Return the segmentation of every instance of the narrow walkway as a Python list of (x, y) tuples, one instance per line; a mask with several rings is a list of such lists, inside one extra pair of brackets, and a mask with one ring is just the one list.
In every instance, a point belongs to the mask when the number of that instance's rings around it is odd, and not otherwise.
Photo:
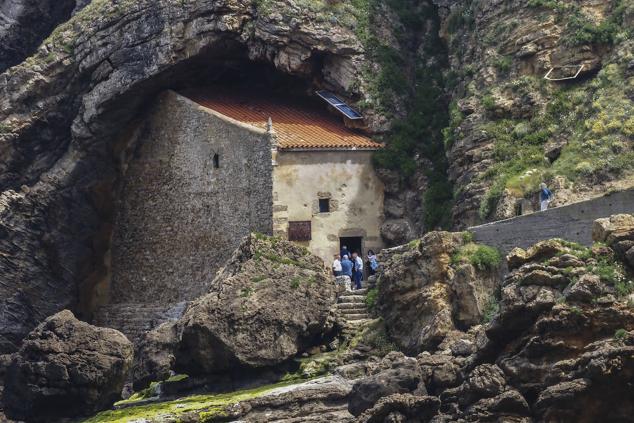
[(588, 246), (592, 245), (592, 228), (594, 220), (615, 214), (624, 213), (634, 213), (634, 189), (612, 193), (601, 197), (530, 214), (468, 228), (474, 235), (475, 241), (495, 247), (506, 254), (516, 247), (526, 248), (540, 241), (553, 238), (561, 238)]

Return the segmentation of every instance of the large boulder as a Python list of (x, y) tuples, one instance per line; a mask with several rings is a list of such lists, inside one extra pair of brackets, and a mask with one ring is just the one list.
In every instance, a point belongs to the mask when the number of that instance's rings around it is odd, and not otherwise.
[(131, 342), (121, 333), (113, 329), (99, 328), (77, 320), (70, 311), (65, 310), (48, 318), (26, 337), (21, 348), (14, 356), (5, 381), (4, 401), (5, 413), (9, 418), (31, 421), (51, 421), (58, 418), (87, 415), (106, 408), (119, 398), (133, 359), (133, 347)]
[(254, 233), (246, 238), (211, 284), (210, 292), (192, 303), (176, 323), (162, 326), (148, 334), (139, 350), (135, 372), (135, 378), (138, 386), (145, 384), (155, 377), (160, 379), (165, 377), (170, 367), (192, 374), (219, 373), (242, 368), (259, 368), (277, 365), (322, 342), (335, 325), (332, 307), (335, 301), (334, 282), (327, 272), (321, 259), (313, 255), (305, 248), (296, 244)]
[(478, 269), (471, 265), (468, 260), (459, 260), (459, 252), (462, 247), (469, 249), (476, 248), (463, 233), (437, 232), (430, 232), (421, 239), (413, 241), (406, 245), (381, 252), (382, 271), (377, 282), (379, 289), (379, 312), (384, 319), (390, 336), (401, 349), (411, 354), (417, 354), (426, 349), (436, 348), (448, 335), (459, 329), (466, 329), (481, 322), (491, 297), (499, 284), (497, 271), (493, 269)]

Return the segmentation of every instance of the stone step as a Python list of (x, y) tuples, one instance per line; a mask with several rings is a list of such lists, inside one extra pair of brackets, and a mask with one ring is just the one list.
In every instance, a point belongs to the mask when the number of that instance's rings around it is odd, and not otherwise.
[(370, 316), (366, 313), (363, 313), (359, 314), (350, 314), (344, 317), (349, 321), (368, 320)]
[(352, 303), (340, 303), (336, 304), (336, 309), (342, 311), (352, 309), (363, 308), (367, 308), (366, 304), (363, 302), (356, 302)]
[(356, 309), (352, 309), (343, 311), (339, 311), (339, 313), (342, 317), (347, 318), (351, 315), (362, 314), (368, 314), (368, 312), (367, 308), (360, 308)]
[(339, 297), (338, 302), (338, 303), (342, 304), (349, 303), (365, 303), (365, 296), (357, 295), (346, 295), (348, 296), (343, 296)]

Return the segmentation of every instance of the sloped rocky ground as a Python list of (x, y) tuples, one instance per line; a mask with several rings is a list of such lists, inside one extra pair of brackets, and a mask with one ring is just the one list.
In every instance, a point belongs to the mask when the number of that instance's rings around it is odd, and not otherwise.
[[(634, 410), (629, 391), (634, 375), (634, 286), (631, 256), (634, 245), (634, 215), (618, 215), (596, 221), (593, 230), (596, 242), (591, 248), (557, 239), (540, 242), (525, 250), (517, 248), (507, 256), (508, 271), (503, 280), (495, 280), (494, 260), (485, 259), (464, 233), (432, 232), (418, 242), (384, 252), (384, 266), (377, 280), (378, 303), (368, 304), (381, 318), (366, 324), (351, 337), (323, 338), (331, 329), (328, 316), (335, 310), (334, 285), (317, 260), (300, 247), (256, 234), (247, 239), (218, 277), (211, 293), (192, 305), (177, 325), (167, 324), (151, 333), (137, 356), (135, 374), (140, 389), (150, 381), (165, 380), (136, 399), (88, 420), (101, 422), (143, 418), (153, 422), (174, 421), (225, 421), (228, 417), (245, 421), (278, 421), (439, 422), (498, 421), (521, 422), (555, 421), (564, 422), (627, 421)], [(316, 288), (324, 305), (314, 309), (317, 314), (300, 323), (303, 297), (314, 304)], [(222, 377), (226, 363), (249, 370), (238, 375), (251, 385)], [(41, 369), (36, 357), (22, 352), (13, 360), (24, 368)], [(303, 355), (301, 367), (283, 376), (289, 360)], [(220, 386), (236, 386), (237, 392), (209, 394)], [(211, 308), (206, 307), (217, 298), (234, 306), (223, 311), (220, 303)], [(170, 370), (183, 370), (186, 365), (190, 376), (170, 377)], [(441, 334), (434, 342), (415, 343), (430, 334)], [(268, 298), (267, 282), (277, 291), (277, 300)], [(434, 317), (449, 311), (444, 325), (438, 325)], [(222, 322), (232, 322), (236, 330), (224, 331)], [(54, 385), (57, 373), (48, 368), (47, 376)], [(254, 312), (231, 314), (251, 305)], [(255, 371), (262, 366), (273, 371), (267, 375)], [(300, 284), (293, 288), (295, 274), (302, 276)], [(279, 344), (279, 336), (296, 342)], [(215, 341), (190, 344), (191, 339)], [(320, 283), (310, 283), (310, 275), (320, 279)], [(308, 383), (302, 379), (323, 376)], [(224, 361), (215, 361), (220, 351)]]

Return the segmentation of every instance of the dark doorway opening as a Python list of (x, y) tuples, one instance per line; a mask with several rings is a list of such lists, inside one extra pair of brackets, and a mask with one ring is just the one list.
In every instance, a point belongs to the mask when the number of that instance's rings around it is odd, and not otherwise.
[(351, 254), (357, 252), (361, 258), (363, 256), (362, 243), (363, 237), (340, 237), (340, 251), (345, 245)]

